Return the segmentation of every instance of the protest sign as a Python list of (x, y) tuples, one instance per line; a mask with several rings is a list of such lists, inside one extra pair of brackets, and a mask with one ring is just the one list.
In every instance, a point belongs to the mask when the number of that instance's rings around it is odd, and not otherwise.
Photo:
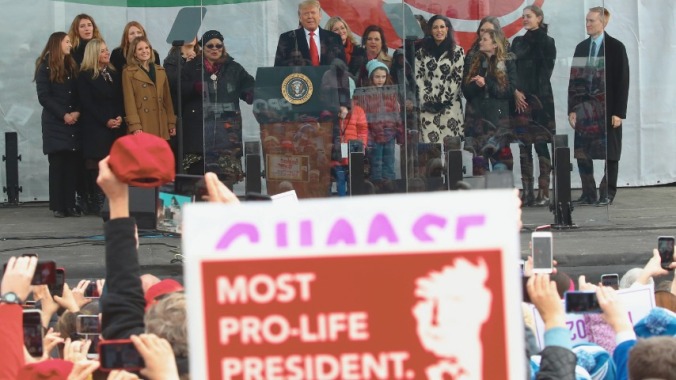
[[(623, 305), (627, 311), (630, 321), (634, 324), (644, 317), (648, 315), (655, 306), (654, 288), (652, 284), (647, 285), (638, 285), (625, 289), (621, 289), (617, 291), (617, 298)], [(573, 345), (585, 342), (593, 341), (590, 336), (592, 332), (587, 324), (583, 314), (566, 314), (566, 324), (569, 330), (571, 341)], [(544, 323), (536, 308), (530, 303), (529, 308), (532, 314), (535, 324), (535, 334), (539, 347), (544, 349), (544, 334), (545, 330)]]
[(190, 204), (185, 211), (184, 240), (186, 292), (189, 304), (189, 321), (191, 377), (204, 379), (434, 379), (447, 376), (471, 379), (494, 378), (524, 378), (523, 353), (523, 323), (519, 307), (520, 297), (518, 221), (518, 203), (513, 191), (502, 190), (412, 195), (380, 196), (334, 200), (306, 200), (292, 205), (265, 203), (238, 205)]

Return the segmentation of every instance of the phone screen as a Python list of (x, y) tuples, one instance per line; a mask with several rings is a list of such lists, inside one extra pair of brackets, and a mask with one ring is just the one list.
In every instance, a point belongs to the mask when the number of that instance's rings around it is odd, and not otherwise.
[(23, 315), (23, 325), (24, 343), (29, 353), (33, 357), (41, 357), (43, 354), (43, 333), (41, 321), (41, 313), (37, 310), (24, 310)]
[(119, 341), (103, 341), (99, 343), (99, 360), (101, 365), (101, 369), (107, 370), (120, 369), (132, 370), (145, 368), (145, 364), (141, 355), (139, 354), (134, 345), (130, 340), (121, 340)]
[(596, 293), (592, 292), (576, 292), (569, 292), (565, 293), (565, 297), (566, 313), (601, 313), (602, 311), (597, 300)]
[(177, 174), (174, 181), (174, 194), (188, 195), (193, 197), (193, 201), (197, 202), (204, 201), (204, 196), (208, 195), (208, 193), (204, 179), (204, 177), (199, 175)]
[(93, 359), (98, 360), (99, 355), (98, 354), (98, 347), (100, 340), (99, 335), (91, 335), (87, 337), (87, 338), (91, 340), (91, 344), (88, 351), (87, 356), (88, 359)]
[(620, 289), (619, 288), (619, 275), (617, 274), (605, 274), (601, 276), (601, 282), (603, 286), (606, 286), (611, 287), (616, 290)]
[(100, 332), (100, 326), (99, 319), (98, 315), (78, 315), (76, 322), (76, 330), (78, 334), (85, 335), (98, 335)]
[(533, 267), (534, 271), (539, 272), (551, 272), (553, 265), (552, 240), (551, 236), (532, 236), (532, 245)]
[(45, 261), (41, 262), (39, 260), (33, 278), (31, 285), (41, 285), (43, 284), (52, 285), (56, 283), (56, 265), (54, 261)]
[(87, 298), (96, 298), (100, 297), (97, 286), (96, 281), (97, 280), (91, 280), (91, 281), (88, 286), (85, 290), (84, 295)]
[(668, 268), (673, 261), (674, 247), (674, 237), (658, 237), (658, 250), (660, 255), (662, 268)]
[[(52, 285), (56, 283), (56, 265), (54, 261), (38, 261), (31, 284), (32, 285)], [(7, 266), (6, 262), (3, 267), (3, 274), (5, 273)]]
[(64, 268), (57, 268), (55, 274), (55, 276), (56, 280), (54, 284), (49, 286), (49, 289), (52, 296), (59, 296), (61, 297), (63, 293), (63, 289), (65, 282), (65, 272)]

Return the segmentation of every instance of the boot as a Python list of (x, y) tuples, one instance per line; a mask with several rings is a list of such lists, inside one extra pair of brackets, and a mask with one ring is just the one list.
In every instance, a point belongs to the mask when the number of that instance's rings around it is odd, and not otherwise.
[(522, 181), (523, 191), (522, 189), (521, 197), (522, 207), (532, 207), (535, 201), (534, 192), (534, 186), (532, 181)]

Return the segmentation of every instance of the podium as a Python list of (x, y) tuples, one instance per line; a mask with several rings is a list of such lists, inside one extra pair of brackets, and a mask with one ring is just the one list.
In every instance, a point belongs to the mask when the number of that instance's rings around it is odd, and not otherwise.
[(335, 142), (339, 135), (337, 130), (338, 112), (341, 104), (349, 99), (349, 85), (346, 78), (344, 84), (340, 75), (333, 66), (296, 66), (290, 67), (258, 68), (256, 75), (256, 84), (254, 92), (253, 113), (260, 126), (263, 157), (263, 166), (268, 194), (273, 195), (294, 189), (299, 198), (309, 198), (326, 197), (330, 195), (332, 154), (335, 154)]

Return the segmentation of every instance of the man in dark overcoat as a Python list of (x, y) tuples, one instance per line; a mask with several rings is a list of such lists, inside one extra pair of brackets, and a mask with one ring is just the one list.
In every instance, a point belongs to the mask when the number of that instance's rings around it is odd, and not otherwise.
[[(625, 47), (623, 43), (604, 32), (610, 17), (609, 11), (602, 7), (595, 7), (590, 9), (586, 17), (586, 28), (589, 38), (576, 45), (569, 83), (568, 112), (570, 126), (575, 129), (574, 156), (577, 160), (582, 186), (582, 195), (577, 201), (583, 205), (595, 205), (604, 206), (612, 203), (617, 191), (617, 183), (622, 137), (622, 120), (626, 118), (629, 84), (629, 65)], [(593, 159), (605, 159), (606, 163), (604, 176), (600, 184), (598, 198), (594, 178)]]

